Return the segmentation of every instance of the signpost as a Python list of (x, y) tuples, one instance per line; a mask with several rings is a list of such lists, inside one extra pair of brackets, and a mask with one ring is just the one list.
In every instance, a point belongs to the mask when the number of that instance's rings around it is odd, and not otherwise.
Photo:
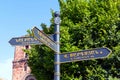
[(86, 50), (73, 52), (64, 53), (60, 54), (60, 43), (59, 45), (60, 41), (60, 14), (59, 12), (55, 12), (54, 16), (55, 18), (54, 17), (55, 29), (54, 27), (55, 31), (55, 34), (51, 36), (46, 35), (43, 31), (40, 30), (36, 27), (35, 26), (32, 30), (34, 35), (34, 37), (22, 37), (12, 38), (9, 42), (10, 44), (14, 46), (19, 45), (24, 45), (22, 46), (34, 44), (37, 45), (44, 44), (49, 47), (54, 51), (55, 51), (54, 60), (54, 80), (60, 80), (60, 63), (72, 62), (86, 60), (95, 59), (104, 58), (108, 56), (111, 52), (108, 48), (98, 48), (90, 50)]
[(60, 63), (71, 62), (79, 61), (86, 60), (95, 59), (104, 58), (108, 56), (111, 52), (112, 51), (107, 48), (95, 48), (97, 49), (87, 50), (80, 51), (74, 52), (70, 52), (62, 54), (60, 54)]
[[(40, 41), (33, 37), (15, 37), (11, 39), (10, 39), (9, 43), (13, 46), (22, 46), (35, 44), (33, 45), (39, 45), (44, 44), (40, 42)], [(54, 34), (50, 35), (49, 34), (49, 39), (50, 37), (53, 41), (54, 37)]]
[(44, 32), (41, 31), (36, 27), (35, 26), (32, 30), (35, 38), (46, 45), (47, 46), (49, 47), (56, 52), (57, 50), (57, 46), (55, 42), (47, 36)]
[[(32, 30), (35, 38), (39, 40), (39, 41), (43, 43), (47, 46), (49, 47), (56, 52), (55, 56), (55, 60), (54, 58), (55, 62), (54, 64), (55, 68), (54, 71), (55, 69), (54, 74), (54, 80), (60, 80), (60, 56), (59, 58), (60, 50), (59, 40), (60, 36), (59, 37), (60, 33), (60, 29), (59, 27), (60, 21), (60, 16), (59, 12), (55, 12), (54, 16), (55, 14), (54, 24), (55, 22), (55, 36), (54, 41), (48, 37), (45, 33), (41, 31), (36, 27), (35, 26)], [(55, 41), (57, 42), (54, 42)]]

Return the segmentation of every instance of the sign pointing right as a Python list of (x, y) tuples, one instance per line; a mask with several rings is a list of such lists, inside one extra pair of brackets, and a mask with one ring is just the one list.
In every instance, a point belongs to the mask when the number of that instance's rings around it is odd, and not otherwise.
[(86, 60), (95, 59), (104, 58), (108, 56), (111, 52), (111, 50), (107, 48), (95, 48), (97, 49), (87, 50), (79, 51), (75, 52), (71, 52), (60, 54), (60, 63), (71, 62), (79, 61)]
[(35, 38), (41, 42), (42, 43), (49, 47), (54, 51), (57, 52), (57, 46), (55, 42), (54, 43), (54, 39), (53, 41), (50, 37), (49, 39), (49, 35), (48, 37), (44, 32), (40, 30), (36, 27), (35, 26), (32, 30)]

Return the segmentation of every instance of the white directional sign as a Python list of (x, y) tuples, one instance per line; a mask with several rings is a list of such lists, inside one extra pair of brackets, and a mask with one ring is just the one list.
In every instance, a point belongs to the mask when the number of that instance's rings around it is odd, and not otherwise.
[(36, 27), (35, 26), (32, 30), (35, 38), (44, 44), (49, 47), (56, 52), (57, 50), (57, 46), (55, 42), (51, 39), (42, 31), (41, 31)]

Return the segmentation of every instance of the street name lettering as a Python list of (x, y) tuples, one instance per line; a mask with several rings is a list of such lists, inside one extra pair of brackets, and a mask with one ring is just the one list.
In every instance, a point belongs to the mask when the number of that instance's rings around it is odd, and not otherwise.
[(38, 41), (38, 40), (33, 37), (16, 37), (12, 38), (9, 42), (12, 46), (22, 46), (35, 44), (37, 45), (40, 44), (38, 45), (42, 44), (42, 43)]
[(74, 52), (72, 52), (60, 54), (60, 61), (61, 63), (68, 62), (72, 62), (77, 61), (86, 60), (95, 59), (104, 58), (109, 55), (111, 51), (107, 48), (98, 48), (96, 49), (90, 50), (86, 50)]
[(78, 52), (69, 53), (68, 55), (66, 54), (65, 53), (64, 58), (68, 58), (68, 57), (72, 58), (82, 56), (89, 56), (97, 54), (102, 54), (104, 52), (100, 51), (102, 52), (98, 52), (97, 50), (92, 50), (90, 51)]
[(33, 41), (37, 40), (37, 39), (30, 37), (26, 37), (22, 38), (18, 38), (14, 39), (17, 41), (15, 42), (22, 42), (31, 41), (29, 42)]
[(26, 45), (37, 44), (35, 43), (39, 44), (43, 44), (39, 42), (38, 41), (38, 40), (32, 37), (31, 38), (29, 37), (25, 37), (27, 38), (23, 38), (19, 39), (21, 38), (16, 39), (15, 38), (16, 42), (21, 43), (21, 45)]
[(49, 46), (51, 45), (49, 44), (54, 45), (54, 44), (48, 37), (43, 35), (43, 33), (38, 31), (38, 33), (41, 37), (41, 42), (45, 43), (45, 44)]
[[(44, 44), (40, 42), (40, 41), (33, 37), (16, 37), (12, 38), (9, 42), (11, 45), (16, 46), (20, 46), (31, 45), (35, 44), (33, 45), (40, 45)], [(54, 36), (54, 34), (50, 34), (52, 35), (49, 35), (49, 38), (53, 40)]]
[(32, 30), (35, 38), (46, 45), (47, 46), (49, 47), (56, 52), (57, 50), (57, 46), (55, 42), (51, 39), (44, 33), (37, 28), (35, 26)]

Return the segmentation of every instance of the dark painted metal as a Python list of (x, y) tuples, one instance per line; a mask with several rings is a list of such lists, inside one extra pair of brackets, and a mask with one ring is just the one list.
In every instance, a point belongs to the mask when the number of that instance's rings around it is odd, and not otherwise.
[(55, 42), (53, 41), (55, 40), (53, 40), (47, 36), (44, 32), (40, 30), (36, 27), (35, 26), (32, 30), (35, 38), (41, 42), (42, 43), (49, 47), (56, 52), (57, 50), (57, 46)]
[(55, 32), (55, 39), (54, 40), (56, 41), (57, 47), (57, 51), (55, 55), (54, 56), (55, 60), (54, 58), (54, 80), (60, 80), (60, 54), (59, 56), (60, 52), (60, 43), (59, 45), (60, 41), (60, 25), (59, 27), (60, 23), (60, 13), (59, 12), (55, 12), (54, 14), (55, 18), (54, 17), (55, 28), (54, 26)]
[[(11, 39), (10, 39), (9, 43), (13, 46), (20, 46), (31, 45), (35, 44), (33, 45), (42, 45), (44, 43), (42, 43), (33, 37), (15, 37)], [(54, 40), (54, 34), (52, 34), (48, 36), (50, 37), (48, 38), (52, 38), (50, 39)]]
[(108, 56), (111, 52), (112, 51), (107, 48), (95, 48), (97, 49), (87, 50), (79, 51), (75, 52), (71, 52), (60, 54), (60, 63), (71, 62), (80, 61), (84, 60), (97, 59), (104, 58)]

